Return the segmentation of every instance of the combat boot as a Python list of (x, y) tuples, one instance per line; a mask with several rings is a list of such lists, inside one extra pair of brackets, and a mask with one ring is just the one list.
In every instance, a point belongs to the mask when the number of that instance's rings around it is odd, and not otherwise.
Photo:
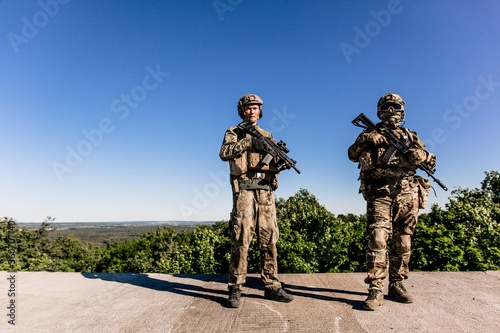
[(369, 294), (366, 300), (364, 301), (363, 305), (363, 309), (372, 311), (376, 310), (379, 306), (383, 305), (384, 301), (384, 296), (382, 291), (378, 289), (369, 289)]
[(230, 308), (237, 308), (240, 306), (241, 290), (241, 286), (239, 285), (235, 285), (233, 286), (229, 286), (229, 297), (227, 301), (227, 306)]
[(280, 287), (278, 288), (266, 287), (264, 296), (265, 298), (280, 302), (288, 303), (292, 301), (293, 301), (294, 297), (291, 295), (287, 293)]
[(402, 282), (398, 281), (396, 282), (391, 282), (389, 286), (389, 290), (388, 295), (392, 298), (396, 299), (398, 302), (405, 303), (412, 303), (414, 302), (414, 298), (407, 292)]

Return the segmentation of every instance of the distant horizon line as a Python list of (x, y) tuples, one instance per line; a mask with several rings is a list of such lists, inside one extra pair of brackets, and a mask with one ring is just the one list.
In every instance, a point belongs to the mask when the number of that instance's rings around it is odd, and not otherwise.
[[(62, 224), (85, 223), (151, 223), (156, 223), (160, 224), (169, 223), (211, 223), (220, 222), (215, 220), (192, 221), (170, 220), (161, 220), (163, 221), (155, 220), (142, 221), (140, 220), (130, 220), (128, 221), (81, 221), (77, 222), (73, 221), (72, 222), (64, 221), (66, 222), (54, 221), (49, 223), (52, 224)], [(44, 222), (40, 222), (36, 221), (38, 222), (16, 222), (19, 224), (41, 224)]]

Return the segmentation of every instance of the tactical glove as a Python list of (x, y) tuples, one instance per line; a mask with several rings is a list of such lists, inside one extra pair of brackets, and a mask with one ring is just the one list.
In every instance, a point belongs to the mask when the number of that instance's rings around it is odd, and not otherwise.
[(410, 149), (410, 152), (408, 156), (408, 159), (411, 164), (416, 166), (423, 162), (425, 162), (427, 158), (427, 155), (425, 151), (421, 149), (417, 149), (413, 148), (414, 149)]
[(262, 152), (267, 153), (272, 151), (272, 147), (263, 140), (253, 137), (252, 140), (252, 147), (256, 150)]
[(368, 145), (375, 148), (383, 144), (388, 144), (387, 140), (384, 136), (380, 134), (376, 131), (371, 131), (365, 138), (365, 140), (367, 144)]
[(434, 154), (430, 153), (429, 152), (429, 156), (427, 158), (426, 163), (431, 169), (435, 167), (436, 165), (436, 156)]

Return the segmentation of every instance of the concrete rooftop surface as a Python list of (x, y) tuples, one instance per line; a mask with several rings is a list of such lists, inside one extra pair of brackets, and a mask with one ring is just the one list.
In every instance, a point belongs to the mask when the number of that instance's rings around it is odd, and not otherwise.
[[(385, 296), (385, 304), (376, 311), (362, 311), (362, 304), (367, 295), (367, 286), (363, 281), (366, 273), (280, 274), (284, 287), (296, 298), (293, 302), (285, 304), (265, 299), (259, 275), (250, 274), (243, 289), (241, 308), (233, 309), (224, 307), (227, 296), (227, 275), (187, 275), (128, 273), (70, 273), (24, 272), (11, 273), (3, 271), (0, 287), (3, 313), (0, 332), (371, 332), (500, 332), (500, 271), (474, 272), (410, 272), (410, 279), (405, 282), (406, 289), (415, 297), (415, 304), (400, 304)], [(9, 323), (13, 311), (15, 326)], [(16, 290), (14, 295), (8, 290)]]

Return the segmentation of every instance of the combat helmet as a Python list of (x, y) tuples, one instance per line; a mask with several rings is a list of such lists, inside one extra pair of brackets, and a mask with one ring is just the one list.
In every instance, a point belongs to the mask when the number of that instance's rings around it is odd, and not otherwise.
[(381, 111), (383, 110), (387, 110), (391, 107), (395, 110), (399, 110), (403, 112), (402, 115), (402, 119), (400, 120), (404, 120), (405, 116), (405, 112), (404, 107), (405, 103), (401, 97), (400, 95), (393, 93), (387, 93), (380, 98), (377, 104), (377, 116), (380, 120), (381, 118)]
[(257, 95), (253, 94), (247, 94), (240, 98), (240, 99), (238, 103), (237, 108), (239, 116), (243, 119), (245, 119), (244, 110), (244, 106), (247, 105), (255, 104), (259, 105), (260, 112), (259, 119), (262, 118), (263, 113), (262, 112), (262, 108), (263, 102), (261, 98)]

